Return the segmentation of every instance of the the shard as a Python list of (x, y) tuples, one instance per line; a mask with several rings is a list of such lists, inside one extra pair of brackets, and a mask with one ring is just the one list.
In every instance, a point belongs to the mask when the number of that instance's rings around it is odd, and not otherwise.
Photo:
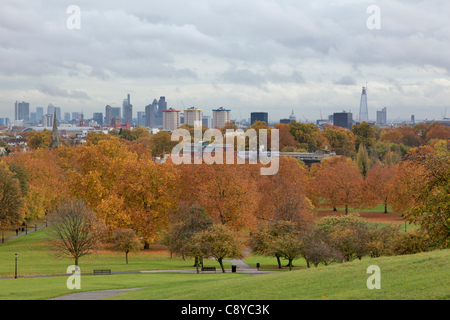
[(361, 100), (360, 104), (359, 119), (360, 122), (366, 121), (367, 123), (369, 120), (368, 113), (367, 96), (366, 87), (363, 87), (362, 90)]

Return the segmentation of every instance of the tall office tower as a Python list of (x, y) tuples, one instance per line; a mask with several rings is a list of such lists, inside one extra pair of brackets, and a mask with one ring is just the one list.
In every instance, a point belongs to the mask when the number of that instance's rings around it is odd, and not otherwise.
[(37, 122), (36, 119), (36, 114), (35, 112), (31, 112), (30, 115), (30, 120), (32, 123), (36, 123)]
[(64, 112), (64, 120), (65, 122), (69, 122), (70, 120), (70, 113), (66, 112), (65, 114)]
[(268, 124), (268, 113), (266, 112), (252, 112), (251, 115), (251, 124), (252, 124), (257, 121), (261, 121), (266, 123), (267, 126)]
[(213, 128), (219, 128), (224, 127), (226, 122), (230, 122), (231, 118), (230, 114), (232, 110), (226, 109), (223, 107), (221, 107), (217, 109), (213, 109)]
[(202, 125), (208, 127), (208, 128), (212, 128), (212, 120), (211, 116), (203, 116), (202, 119)]
[(113, 119), (112, 111), (112, 107), (109, 105), (108, 104), (105, 108), (105, 125), (111, 125), (112, 117)]
[(119, 107), (113, 107), (112, 110), (112, 118), (116, 117), (117, 118), (121, 118), (121, 108)]
[(43, 107), (36, 107), (36, 119), (38, 123), (42, 122), (42, 119), (44, 115)]
[(167, 109), (169, 110), (164, 110), (162, 111), (163, 115), (163, 130), (172, 131), (176, 130), (180, 125), (180, 110), (175, 110), (171, 108)]
[(165, 101), (165, 97), (163, 96), (161, 96), (158, 102), (158, 110), (160, 115), (162, 116), (162, 111), (167, 110), (167, 102)]
[(93, 119), (98, 125), (102, 126), (103, 124), (103, 113), (93, 113)]
[(45, 114), (43, 117), (42, 122), (42, 126), (45, 127), (52, 127), (53, 123), (53, 115), (51, 114)]
[(359, 117), (359, 121), (361, 122), (365, 121), (368, 122), (369, 120), (368, 113), (367, 96), (366, 87), (362, 87), (362, 92), (360, 106)]
[(153, 128), (155, 125), (155, 109), (153, 104), (150, 104), (145, 107), (145, 126)]
[(16, 101), (15, 104), (15, 120), (20, 120), (29, 121), (29, 103), (23, 101), (21, 102)]
[(200, 109), (196, 109), (195, 107), (191, 107), (189, 108), (184, 110), (184, 124), (199, 126), (202, 126), (202, 119), (203, 121), (202, 114), (202, 110)]
[[(131, 104), (130, 101), (130, 94), (127, 94), (127, 98), (123, 100), (122, 109), (122, 118), (125, 124), (126, 123), (126, 119), (125, 121), (126, 115), (126, 110), (127, 106)], [(130, 120), (130, 124), (132, 123)]]
[(138, 111), (137, 114), (137, 126), (145, 126), (145, 112), (141, 111)]
[(51, 114), (53, 117), (55, 110), (55, 108), (52, 103), (50, 103), (47, 108), (47, 114)]
[(133, 114), (132, 109), (132, 105), (130, 104), (125, 107), (124, 123), (129, 122), (131, 126), (133, 122), (133, 117), (132, 119)]
[(415, 123), (415, 116), (413, 115), (411, 115), (411, 121), (414, 125)]
[(377, 123), (380, 124), (385, 124), (387, 123), (386, 108), (385, 106), (381, 111), (377, 111)]
[(333, 116), (333, 121), (334, 125), (339, 127), (346, 128), (350, 130), (351, 130), (353, 122), (352, 113), (343, 111), (342, 113), (334, 113)]
[(62, 120), (61, 113), (61, 108), (59, 107), (55, 107), (56, 117), (56, 119), (60, 121)]

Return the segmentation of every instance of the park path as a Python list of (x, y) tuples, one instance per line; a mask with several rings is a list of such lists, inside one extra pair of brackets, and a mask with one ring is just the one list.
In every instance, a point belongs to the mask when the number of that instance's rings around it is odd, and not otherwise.
[(0, 239), (0, 244), (4, 239), (4, 242), (17, 238), (19, 236), (27, 235), (27, 233), (31, 233), (44, 228), (46, 228), (46, 225), (42, 225), (36, 228), (38, 229), (34, 230), (36, 229), (34, 227), (30, 228), (26, 231), (20, 233), (19, 232), (17, 236), (15, 235), (2, 239)]
[[(107, 290), (87, 292), (83, 292), (70, 294), (47, 300), (96, 300), (110, 297), (124, 293), (133, 290), (137, 290), (142, 288), (134, 288), (130, 289)], [(238, 273), (242, 273), (252, 275), (252, 276), (265, 274), (268, 273), (275, 273), (280, 271), (259, 271), (255, 268), (251, 267), (242, 260), (238, 259), (231, 260), (223, 260), (229, 262), (238, 267), (236, 271)], [(180, 270), (159, 270), (141, 271), (137, 271), (140, 273), (197, 273), (196, 269), (182, 269)], [(246, 257), (251, 251), (248, 247), (244, 252)], [(231, 269), (224, 269), (228, 273), (232, 271)]]

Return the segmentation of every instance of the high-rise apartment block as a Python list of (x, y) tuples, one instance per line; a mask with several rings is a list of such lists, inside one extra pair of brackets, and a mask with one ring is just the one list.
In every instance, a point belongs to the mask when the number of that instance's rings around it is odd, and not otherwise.
[(221, 107), (217, 109), (213, 109), (213, 128), (220, 128), (225, 126), (225, 123), (230, 122), (231, 118), (231, 110), (226, 109), (223, 107)]
[(162, 111), (163, 117), (163, 130), (169, 131), (173, 131), (177, 129), (180, 125), (180, 110), (175, 110), (171, 108), (167, 109), (169, 110), (164, 110)]
[(201, 109), (197, 109), (194, 107), (190, 107), (192, 108), (185, 109), (184, 112), (184, 124), (199, 126), (202, 126), (202, 119), (203, 121), (202, 111)]

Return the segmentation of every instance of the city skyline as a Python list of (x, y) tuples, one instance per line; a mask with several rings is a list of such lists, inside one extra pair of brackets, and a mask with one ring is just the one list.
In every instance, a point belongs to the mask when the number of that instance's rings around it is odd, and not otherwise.
[[(90, 117), (93, 113), (104, 112), (105, 106), (120, 107), (129, 93), (132, 97), (133, 117), (160, 96), (167, 97), (167, 108), (181, 109), (194, 106), (211, 117), (212, 110), (222, 106), (231, 110), (231, 119), (246, 118), (253, 112), (268, 112), (271, 121), (287, 118), (293, 109), (299, 120), (306, 118), (311, 122), (323, 116), (346, 110), (358, 115), (362, 87), (368, 82), (369, 120), (376, 121), (376, 110), (389, 109), (389, 119), (408, 120), (413, 113), (417, 121), (440, 118), (448, 103), (450, 60), (447, 54), (450, 44), (446, 29), (449, 21), (450, 4), (419, 1), (376, 1), (381, 11), (381, 29), (369, 29), (366, 24), (368, 3), (364, 1), (349, 1), (331, 4), (319, 1), (276, 1), (205, 3), (171, 1), (167, 3), (145, 4), (131, 1), (125, 4), (98, 1), (94, 3), (82, 0), (76, 4), (80, 7), (81, 29), (69, 30), (65, 23), (70, 14), (54, 1), (29, 1), (19, 2), (4, 0), (0, 6), (4, 18), (1, 23), (2, 48), (0, 68), (0, 118), (14, 119), (13, 106), (16, 100), (30, 103), (30, 113), (51, 103), (65, 112), (83, 112)], [(252, 12), (253, 19), (248, 19), (248, 12)]]

